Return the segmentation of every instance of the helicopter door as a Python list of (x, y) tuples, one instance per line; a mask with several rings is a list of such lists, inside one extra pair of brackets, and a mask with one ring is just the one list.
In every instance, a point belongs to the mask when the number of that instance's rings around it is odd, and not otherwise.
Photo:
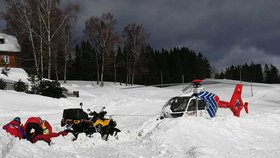
[(198, 110), (206, 110), (206, 106), (207, 106), (206, 102), (203, 100), (199, 99), (198, 102)]
[(198, 115), (196, 116), (203, 116), (204, 114), (207, 115), (206, 108), (207, 108), (207, 104), (206, 101), (202, 100), (203, 99), (198, 99)]
[(195, 98), (191, 99), (187, 108), (186, 113), (187, 116), (202, 116), (205, 111), (205, 110), (207, 106), (206, 102), (203, 100)]
[(189, 102), (189, 104), (186, 111), (186, 115), (189, 116), (195, 116), (196, 114), (196, 100), (195, 99), (191, 99)]
[(171, 116), (175, 118), (177, 117), (181, 117), (183, 115), (185, 110), (187, 106), (188, 100), (191, 98), (187, 97), (174, 97), (176, 98), (172, 98), (169, 102), (168, 104), (170, 104), (170, 110), (172, 111)]

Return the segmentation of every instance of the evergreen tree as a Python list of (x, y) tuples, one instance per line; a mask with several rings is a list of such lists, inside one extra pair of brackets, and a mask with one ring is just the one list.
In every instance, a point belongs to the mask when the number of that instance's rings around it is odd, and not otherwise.
[[(211, 68), (208, 60), (200, 53), (196, 53), (196, 52), (185, 47), (178, 48), (178, 47), (168, 50), (163, 49), (159, 50), (153, 50), (150, 46), (146, 46), (148, 47), (142, 48), (141, 52), (137, 58), (132, 60), (130, 59), (128, 54), (129, 52), (126, 47), (120, 48), (117, 49), (117, 53), (114, 62), (106, 64), (107, 68), (106, 74), (106, 78), (110, 81), (114, 81), (127, 82), (127, 71), (130, 70), (130, 75), (129, 81), (132, 81), (132, 70), (130, 66), (134, 65), (134, 61), (135, 59), (134, 82), (138, 84), (144, 84), (148, 85), (150, 84), (171, 83), (181, 83), (184, 75), (184, 82), (189, 82), (194, 79), (198, 78), (203, 79), (210, 77), (211, 72)], [(76, 53), (75, 57), (72, 62), (71, 69), (72, 73), (67, 74), (71, 76), (71, 79), (88, 80), (94, 80), (96, 77), (96, 71), (98, 71), (96, 65), (97, 60), (95, 55), (94, 50), (88, 42), (83, 41), (78, 45), (76, 47)], [(128, 66), (130, 67), (128, 70)]]
[(227, 68), (226, 68), (225, 72), (221, 72), (220, 74), (216, 74), (215, 78), (224, 78), (236, 80), (240, 80), (240, 76), (242, 81), (252, 82), (256, 82), (263, 83), (261, 82), (270, 83), (279, 83), (278, 69), (274, 66), (273, 65), (267, 66), (269, 65), (265, 64), (264, 67), (263, 69), (261, 64), (254, 64), (252, 61), (250, 65), (249, 66), (246, 62), (244, 65), (240, 65), (236, 66), (233, 65)]
[(277, 83), (279, 81), (278, 72), (277, 68), (275, 66), (271, 65), (270, 68), (270, 77), (269, 75), (270, 79), (270, 83)]

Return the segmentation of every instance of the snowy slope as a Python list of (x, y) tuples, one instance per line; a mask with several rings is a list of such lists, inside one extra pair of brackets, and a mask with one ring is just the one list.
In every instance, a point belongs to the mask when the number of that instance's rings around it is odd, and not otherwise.
[[(250, 83), (244, 83), (243, 92), (243, 101), (249, 101), (249, 114), (242, 113), (240, 118), (234, 117), (228, 109), (219, 109), (216, 117), (211, 119), (201, 118), (198, 117), (156, 120), (163, 104), (172, 97), (180, 94), (182, 86), (178, 86), (162, 88), (147, 87), (130, 89), (125, 89), (125, 86), (115, 85), (112, 83), (105, 83), (105, 87), (101, 88), (96, 86), (94, 82), (73, 81), (63, 85), (71, 91), (76, 90), (80, 90), (80, 98), (68, 98), (56, 99), (11, 91), (0, 91), (0, 126), (2, 126), (13, 118), (17, 116), (21, 117), (24, 123), (29, 116), (39, 116), (50, 121), (55, 131), (59, 131), (64, 129), (60, 127), (60, 122), (64, 108), (79, 107), (80, 102), (84, 102), (84, 109), (90, 108), (94, 110), (99, 110), (102, 106), (106, 106), (107, 114), (112, 114), (122, 132), (119, 135), (119, 140), (116, 140), (111, 136), (107, 142), (100, 139), (99, 135), (95, 134), (93, 138), (88, 138), (81, 134), (77, 141), (71, 142), (72, 136), (60, 137), (52, 139), (53, 144), (50, 146), (43, 142), (32, 144), (24, 140), (20, 141), (10, 136), (0, 128), (0, 157), (50, 157), (50, 152), (52, 157), (100, 157), (169, 157), (280, 157), (280, 112), (280, 85), (257, 84), (253, 83), (253, 98), (251, 95), (251, 90)], [(230, 100), (234, 88), (237, 81), (223, 80), (214, 80), (215, 84), (204, 85), (206, 89), (218, 95), (221, 100)]]

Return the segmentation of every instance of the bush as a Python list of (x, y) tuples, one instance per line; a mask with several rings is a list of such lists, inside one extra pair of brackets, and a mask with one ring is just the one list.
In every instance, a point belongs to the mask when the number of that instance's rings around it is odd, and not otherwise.
[(25, 92), (26, 90), (26, 84), (20, 80), (19, 81), (15, 83), (14, 88), (15, 91), (21, 92)]
[(42, 80), (39, 85), (38, 91), (40, 92), (38, 93), (44, 96), (47, 96), (55, 98), (57, 98), (66, 97), (63, 94), (63, 88), (61, 87), (59, 82), (57, 81)]
[(0, 89), (4, 90), (5, 89), (7, 85), (6, 82), (3, 81), (3, 79), (0, 79)]
[(34, 94), (38, 94), (39, 92), (39, 85), (41, 80), (42, 80), (39, 75), (32, 75), (34, 74), (30, 75), (28, 79), (30, 82), (31, 89), (30, 90), (28, 93)]

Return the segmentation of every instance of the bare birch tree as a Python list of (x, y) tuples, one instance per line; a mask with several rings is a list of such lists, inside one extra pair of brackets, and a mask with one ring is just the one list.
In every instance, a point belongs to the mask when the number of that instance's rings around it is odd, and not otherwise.
[[(46, 60), (47, 70), (47, 78), (51, 79), (52, 70), (52, 66), (53, 62), (57, 62), (59, 60), (52, 61), (52, 59), (57, 57), (56, 53), (63, 49), (63, 46), (56, 44), (53, 42), (56, 36), (62, 36), (63, 32), (63, 28), (67, 25), (72, 25), (74, 17), (77, 13), (79, 9), (78, 5), (69, 4), (63, 11), (59, 6), (61, 0), (6, 0), (7, 12), (2, 14), (2, 15), (8, 24), (17, 24), (23, 27), (15, 27), (14, 31), (25, 30), (29, 37), (33, 52), (33, 56), (37, 73), (38, 73), (40, 68), (41, 70), (42, 77), (44, 73), (44, 63)], [(57, 75), (57, 69), (55, 69), (56, 73)], [(55, 63), (55, 67), (58, 65)]]
[(137, 58), (138, 58), (142, 50), (147, 46), (147, 42), (148, 34), (146, 34), (144, 28), (140, 25), (132, 24), (130, 24), (126, 26), (123, 32), (123, 36), (125, 41), (124, 44), (125, 49), (127, 56), (127, 74), (126, 85), (129, 84), (133, 85), (134, 84), (135, 72)]
[(8, 12), (7, 14), (3, 13), (4, 19), (8, 21), (21, 26), (27, 33), (29, 37), (29, 39), (31, 43), (33, 54), (34, 59), (34, 63), (36, 68), (37, 74), (39, 71), (38, 59), (37, 55), (38, 56), (36, 52), (34, 37), (34, 28), (32, 25), (32, 19), (34, 14), (32, 8), (32, 4), (31, 6), (32, 1), (28, 0), (6, 0), (5, 3), (5, 4), (7, 7)]
[(78, 10), (79, 12), (79, 7), (78, 5), (74, 5), (72, 6), (68, 6), (65, 10), (66, 14), (70, 14), (70, 16), (67, 20), (63, 28), (63, 34), (64, 48), (63, 59), (64, 57), (64, 73), (63, 77), (64, 83), (66, 83), (67, 71), (67, 60), (71, 52), (74, 48), (73, 49), (73, 45), (71, 45), (72, 39), (72, 33), (73, 25), (76, 21), (77, 15), (76, 17)]
[[(58, 8), (59, 2), (59, 0), (37, 0), (39, 7), (39, 11), (43, 25), (47, 35), (46, 36), (45, 41), (47, 42), (48, 56), (48, 63), (47, 61), (48, 69), (47, 67), (48, 73), (48, 79), (51, 79), (52, 65), (52, 57), (54, 52), (58, 52), (53, 50), (52, 49), (52, 43), (54, 38), (57, 34), (63, 27), (68, 18), (70, 18), (70, 14), (69, 13), (65, 14), (63, 12), (59, 15), (57, 14), (59, 10)], [(56, 16), (60, 16), (60, 20), (54, 27), (53, 24), (53, 19), (56, 18), (58, 17)]]
[(69, 48), (70, 36), (68, 32), (67, 34), (67, 29), (65, 26), (63, 30), (64, 42), (64, 74), (63, 79), (65, 84), (66, 83), (67, 71), (67, 56), (68, 56), (70, 52)]
[[(103, 82), (104, 78), (105, 59), (107, 55), (115, 50), (117, 43), (117, 37), (113, 31), (115, 23), (117, 22), (113, 19), (113, 15), (110, 13), (106, 13), (108, 14), (103, 14), (102, 17), (92, 17), (86, 21), (86, 27), (84, 31), (85, 35), (90, 42), (93, 47), (96, 51), (96, 55), (97, 73), (97, 84), (99, 84), (99, 75), (100, 77), (100, 84), (101, 88), (104, 84)], [(99, 59), (101, 63), (99, 65)], [(100, 73), (99, 71), (100, 68)]]

